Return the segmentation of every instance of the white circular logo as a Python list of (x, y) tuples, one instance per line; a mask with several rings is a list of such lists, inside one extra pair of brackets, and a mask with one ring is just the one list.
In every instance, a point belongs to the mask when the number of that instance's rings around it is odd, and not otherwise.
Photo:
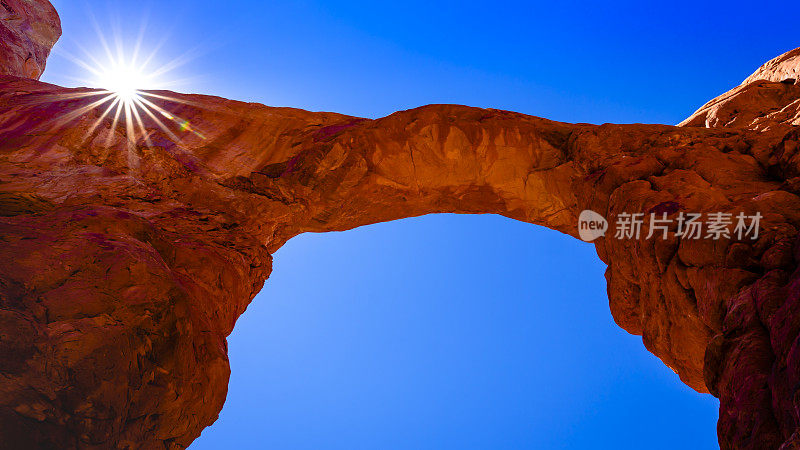
[(585, 210), (580, 213), (578, 225), (579, 237), (584, 241), (591, 242), (600, 237), (603, 237), (608, 229), (608, 222), (603, 216), (591, 210)]

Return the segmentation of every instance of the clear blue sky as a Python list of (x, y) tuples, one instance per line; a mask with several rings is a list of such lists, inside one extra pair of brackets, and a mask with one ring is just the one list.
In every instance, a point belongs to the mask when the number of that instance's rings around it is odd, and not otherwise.
[[(640, 339), (617, 328), (608, 311), (602, 265), (591, 246), (552, 231), (498, 217), (438, 215), (370, 226), (347, 232), (297, 237), (275, 254), (275, 271), (229, 338), (232, 375), (227, 404), (218, 421), (191, 448), (352, 449), (440, 449), (599, 448), (630, 449), (714, 448), (717, 401), (683, 386), (677, 376), (644, 349)], [(625, 2), (407, 1), (403, 2), (265, 1), (57, 1), (65, 32), (43, 80), (64, 85), (82, 85), (70, 79), (86, 75), (60, 54), (77, 53), (78, 44), (96, 53), (100, 48), (87, 11), (92, 11), (109, 36), (116, 17), (123, 40), (133, 42), (142, 19), (148, 17), (145, 50), (167, 37), (157, 59), (164, 62), (188, 53), (194, 58), (172, 74), (183, 81), (174, 90), (213, 94), (241, 100), (374, 117), (429, 103), (456, 103), (513, 110), (563, 121), (677, 123), (706, 101), (734, 86), (767, 59), (800, 45), (796, 30), (800, 7), (792, 2), (666, 2)]]

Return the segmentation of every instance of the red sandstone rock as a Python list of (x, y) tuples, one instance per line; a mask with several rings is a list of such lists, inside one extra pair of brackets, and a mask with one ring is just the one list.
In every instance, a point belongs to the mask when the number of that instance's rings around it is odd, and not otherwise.
[(44, 71), (46, 60), (52, 47), (61, 35), (60, 19), (56, 11), (47, 0), (0, 0), (0, 75), (14, 75), (29, 78), (38, 79)]
[(798, 408), (800, 375), (800, 290), (798, 230), (800, 223), (800, 129), (780, 112), (800, 100), (798, 87), (779, 78), (796, 69), (796, 58), (782, 57), (759, 71), (757, 79), (710, 103), (680, 127), (657, 125), (572, 125), (511, 112), (432, 104), (376, 120), (243, 103), (213, 97), (162, 93), (174, 100), (152, 99), (191, 128), (169, 122), (167, 133), (147, 114), (131, 129), (115, 121), (82, 90), (66, 89), (16, 77), (0, 76), (0, 319), (0, 441), (17, 448), (184, 448), (214, 421), (224, 402), (229, 372), (225, 338), (271, 271), (271, 254), (294, 235), (309, 231), (343, 230), (370, 223), (436, 212), (495, 213), (577, 235), (577, 215), (585, 208), (600, 212), (613, 223), (620, 213), (759, 212), (764, 215), (759, 239), (688, 240), (676, 237), (674, 225), (667, 239), (624, 240), (607, 237), (595, 241), (599, 257), (606, 262), (610, 308), (619, 326), (642, 336), (645, 346), (694, 388), (721, 398), (719, 439), (725, 449), (795, 448), (800, 441)]
[(733, 127), (744, 127), (756, 130), (766, 129), (775, 124), (800, 125), (800, 47), (775, 58), (766, 63), (736, 88), (708, 102), (690, 117), (681, 123), (680, 126)]
[(777, 57), (769, 61), (763, 65), (742, 83), (744, 85), (760, 80), (764, 80), (774, 82), (785, 82), (789, 80), (796, 81), (800, 81), (800, 47)]

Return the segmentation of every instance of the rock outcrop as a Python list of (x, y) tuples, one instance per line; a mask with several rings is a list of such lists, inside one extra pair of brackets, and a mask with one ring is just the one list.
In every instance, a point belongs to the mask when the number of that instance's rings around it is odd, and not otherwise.
[(46, 60), (51, 49), (61, 35), (61, 28), (60, 19), (55, 9), (47, 0), (0, 0), (0, 75), (14, 75), (27, 78), (38, 79), (44, 71)]
[(800, 47), (773, 59), (763, 65), (739, 86), (707, 103), (691, 116), (682, 122), (679, 126), (692, 126), (742, 128), (757, 130), (765, 130), (776, 124), (795, 126), (800, 126), (800, 98), (798, 94), (800, 83)]
[[(754, 79), (709, 103), (681, 126), (565, 124), (511, 112), (451, 105), (430, 105), (374, 120), (238, 102), (214, 97), (158, 92), (147, 93), (152, 114), (116, 115), (96, 90), (62, 88), (15, 76), (0, 76), (0, 325), (0, 441), (13, 448), (184, 448), (214, 421), (224, 402), (229, 374), (225, 338), (271, 272), (272, 253), (293, 236), (306, 232), (323, 232), (430, 213), (495, 213), (578, 236), (578, 214), (588, 208), (609, 218), (613, 230), (594, 242), (600, 258), (607, 263), (608, 303), (618, 325), (641, 336), (645, 345), (694, 389), (720, 397), (719, 441), (722, 448), (759, 449), (800, 447), (800, 275), (797, 270), (800, 257), (800, 132), (795, 117), (800, 87), (787, 77), (798, 70), (797, 49), (760, 68)], [(665, 238), (615, 239), (615, 222), (625, 213), (656, 214), (708, 213), (763, 214), (758, 238), (691, 239), (679, 237), (673, 221)]]

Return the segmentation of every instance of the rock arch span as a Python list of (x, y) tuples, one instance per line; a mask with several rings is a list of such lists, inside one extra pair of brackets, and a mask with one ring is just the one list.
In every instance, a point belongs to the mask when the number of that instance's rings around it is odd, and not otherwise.
[[(200, 134), (173, 127), (168, 133), (147, 115), (134, 133), (104, 115), (84, 90), (66, 89), (25, 78), (39, 75), (52, 39), (29, 33), (38, 29), (51, 38), (60, 32), (57, 17), (45, 0), (33, 3), (6, 0), (7, 9), (40, 25), (21, 31), (1, 26), (4, 36), (24, 36), (2, 54), (5, 75), (0, 75), (0, 271), (0, 437), (20, 448), (182, 448), (215, 419), (224, 401), (229, 372), (225, 338), (270, 273), (273, 252), (298, 233), (349, 229), (366, 224), (438, 212), (499, 214), (577, 236), (577, 215), (587, 208), (613, 218), (624, 212), (760, 212), (764, 217), (759, 240), (682, 240), (671, 233), (667, 240), (595, 240), (598, 255), (606, 264), (610, 308), (618, 325), (642, 337), (645, 345), (694, 389), (720, 397), (719, 437), (722, 448), (794, 448), (799, 445), (800, 325), (798, 279), (800, 84), (796, 83), (800, 48), (770, 61), (743, 84), (706, 105), (680, 126), (567, 124), (511, 112), (454, 105), (428, 105), (375, 120), (244, 103), (209, 96), (155, 93), (173, 98), (153, 100), (171, 114), (189, 121)], [(19, 64), (27, 44), (37, 57)]]

